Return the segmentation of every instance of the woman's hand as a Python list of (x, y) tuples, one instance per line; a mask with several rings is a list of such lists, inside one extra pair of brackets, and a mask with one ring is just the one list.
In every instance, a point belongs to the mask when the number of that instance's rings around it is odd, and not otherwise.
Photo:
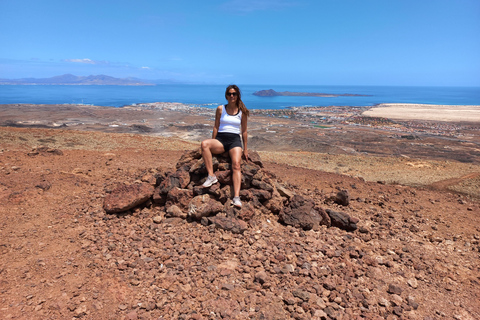
[(249, 162), (248, 151), (246, 148), (243, 152), (244, 156), (247, 162), (248, 160)]

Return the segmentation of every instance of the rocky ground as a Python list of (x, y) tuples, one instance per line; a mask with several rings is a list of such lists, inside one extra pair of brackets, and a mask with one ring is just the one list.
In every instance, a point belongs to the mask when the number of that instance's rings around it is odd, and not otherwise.
[[(257, 149), (271, 178), (295, 194), (313, 200), (317, 207), (345, 213), (358, 221), (355, 232), (322, 225), (311, 231), (286, 224), (277, 214), (256, 208), (242, 232), (233, 232), (202, 220), (186, 219), (169, 214), (163, 204), (149, 201), (123, 213), (105, 213), (104, 199), (119, 186), (139, 183), (156, 185), (155, 176), (170, 171), (175, 172), (177, 163), (186, 150), (194, 150), (199, 144), (172, 137), (74, 130), (2, 127), (0, 131), (0, 295), (0, 319), (332, 319), (480, 319), (480, 272), (478, 264), (480, 252), (480, 202), (475, 196), (478, 191), (478, 167), (476, 163), (459, 162), (452, 159), (419, 157), (375, 157), (362, 154), (316, 154), (292, 149), (274, 153), (270, 148)], [(330, 199), (340, 190), (347, 190), (351, 198), (347, 206), (338, 204)], [(390, 183), (388, 174), (403, 169), (409, 184)], [(422, 176), (422, 169), (429, 176), (436, 170), (436, 177), (409, 187)], [(319, 167), (326, 162), (331, 165), (329, 173)], [(459, 193), (446, 187), (463, 185)], [(464, 171), (454, 176), (455, 167)]]

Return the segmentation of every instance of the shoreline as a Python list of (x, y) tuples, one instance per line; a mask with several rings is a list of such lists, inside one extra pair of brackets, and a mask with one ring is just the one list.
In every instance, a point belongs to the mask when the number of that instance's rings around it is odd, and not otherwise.
[(425, 120), (434, 121), (457, 122), (476, 122), (480, 123), (480, 105), (441, 105), (419, 104), (391, 103), (382, 103), (362, 113), (362, 115), (370, 117), (383, 117), (396, 120)]

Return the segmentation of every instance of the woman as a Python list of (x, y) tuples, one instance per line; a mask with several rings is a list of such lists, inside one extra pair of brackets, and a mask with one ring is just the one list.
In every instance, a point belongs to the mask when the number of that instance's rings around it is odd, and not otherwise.
[[(202, 155), (208, 174), (207, 178), (202, 187), (209, 187), (218, 182), (213, 170), (212, 154), (219, 154), (228, 152), (232, 162), (232, 175), (234, 194), (232, 201), (234, 206), (241, 208), (242, 204), (239, 196), (241, 185), (241, 166), (242, 152), (248, 162), (247, 139), (247, 119), (249, 112), (241, 99), (240, 89), (235, 85), (231, 85), (226, 88), (225, 97), (229, 104), (219, 106), (216, 110), (215, 122), (211, 139), (204, 140), (201, 144)], [(242, 139), (243, 141), (243, 152), (242, 149)]]

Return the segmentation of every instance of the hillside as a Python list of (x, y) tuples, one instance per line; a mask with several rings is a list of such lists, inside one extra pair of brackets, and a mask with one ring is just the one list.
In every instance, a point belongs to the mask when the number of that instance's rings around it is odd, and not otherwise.
[[(346, 213), (358, 220), (356, 231), (348, 232), (335, 227), (304, 230), (282, 224), (277, 215), (258, 207), (242, 233), (228, 231), (214, 225), (171, 216), (163, 205), (149, 202), (123, 213), (107, 214), (103, 208), (104, 198), (119, 186), (138, 183), (155, 184), (155, 177), (173, 171), (184, 151), (197, 148), (198, 144), (170, 138), (130, 134), (67, 130), (2, 127), (0, 131), (2, 142), (0, 153), (0, 229), (1, 319), (8, 319), (220, 319), (476, 319), (480, 317), (479, 298), (480, 203), (468, 197), (441, 191), (372, 182), (357, 178), (287, 165), (289, 152), (277, 154), (274, 162), (265, 162), (265, 170), (295, 193), (312, 199), (320, 207)], [(350, 197), (349, 205), (339, 205), (328, 199), (339, 190), (348, 190)], [(377, 171), (388, 173), (390, 165), (380, 160), (374, 164)], [(359, 162), (346, 163), (344, 158), (341, 163), (361, 169)]]

